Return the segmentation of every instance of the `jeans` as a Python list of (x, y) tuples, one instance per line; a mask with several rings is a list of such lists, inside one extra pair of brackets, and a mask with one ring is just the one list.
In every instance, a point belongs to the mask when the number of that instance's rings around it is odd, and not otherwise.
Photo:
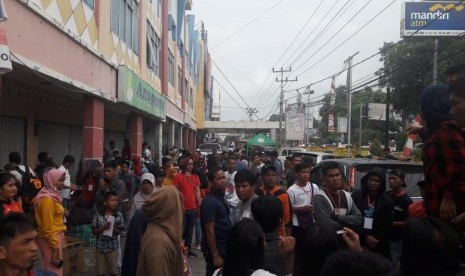
[(196, 245), (200, 245), (201, 243), (201, 232), (200, 217), (198, 216), (196, 216), (195, 223), (195, 243)]
[(184, 214), (183, 225), (183, 237), (186, 248), (187, 248), (189, 252), (191, 249), (193, 233), (195, 225), (195, 221), (197, 216), (197, 212), (196, 209), (189, 209), (191, 210), (186, 210)]

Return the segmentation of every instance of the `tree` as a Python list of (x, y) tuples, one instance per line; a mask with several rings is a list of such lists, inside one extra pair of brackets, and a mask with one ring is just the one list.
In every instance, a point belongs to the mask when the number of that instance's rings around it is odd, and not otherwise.
[[(352, 105), (351, 128), (352, 132), (351, 139), (352, 144), (359, 144), (360, 119), (359, 115), (360, 111), (360, 106), (362, 103), (365, 117), (362, 121), (362, 145), (367, 144), (367, 143), (376, 139), (380, 141), (384, 140), (385, 126), (385, 121), (370, 121), (366, 120), (367, 106), (368, 103), (386, 103), (386, 93), (380, 90), (373, 90), (370, 86), (358, 91), (352, 92)], [(329, 104), (330, 99), (328, 93), (323, 100), (323, 105), (320, 109), (321, 122), (318, 127), (322, 138), (321, 143), (331, 143), (340, 142), (340, 133), (329, 133), (327, 129), (328, 128)], [(340, 86), (336, 89), (335, 124), (337, 130), (337, 117), (345, 117), (348, 115), (347, 108), (347, 92), (344, 86)], [(398, 124), (391, 120), (389, 130), (393, 132), (398, 130)]]
[[(280, 121), (280, 115), (278, 114), (274, 114), (270, 116), (269, 121)], [(283, 122), (285, 122), (285, 118), (284, 113), (281, 117)]]
[[(396, 44), (391, 42), (386, 44), (380, 49), (381, 55), (380, 61), (383, 61), (383, 67), (375, 73), (380, 77), (380, 84), (384, 87), (390, 87), (392, 92), (390, 99), (395, 111), (401, 113), (404, 118), (412, 114), (418, 113), (418, 104), (420, 95), (423, 89), (432, 83), (433, 52), (434, 38), (428, 37), (413, 37), (407, 38)], [(465, 40), (462, 35), (458, 37), (438, 37), (438, 82), (445, 82), (446, 78), (444, 72), (449, 66), (454, 65), (461, 61), (465, 60)]]

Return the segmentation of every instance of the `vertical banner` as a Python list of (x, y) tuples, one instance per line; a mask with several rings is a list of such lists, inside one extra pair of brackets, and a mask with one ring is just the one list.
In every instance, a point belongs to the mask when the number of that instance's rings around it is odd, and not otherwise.
[(302, 104), (301, 106), (297, 105), (288, 105), (286, 109), (286, 140), (292, 140), (303, 141), (305, 132), (305, 108)]
[(330, 104), (329, 109), (328, 128), (328, 132), (334, 132), (335, 130), (334, 123), (334, 119), (335, 101), (335, 95), (336, 91), (335, 86), (335, 76), (332, 77), (332, 78), (330, 94)]
[(9, 72), (12, 71), (12, 65), (10, 57), (10, 51), (8, 45), (6, 33), (5, 26), (3, 22), (7, 20), (8, 18), (4, 4), (3, 0), (0, 0), (0, 55), (0, 74), (4, 74)]
[[(413, 144), (417, 137), (417, 134), (409, 134), (403, 149), (402, 154), (405, 157), (410, 157), (410, 155), (414, 147), (414, 145)], [(422, 123), (421, 118), (419, 114), (417, 114), (415, 119), (414, 124), (421, 125), (422, 125)]]

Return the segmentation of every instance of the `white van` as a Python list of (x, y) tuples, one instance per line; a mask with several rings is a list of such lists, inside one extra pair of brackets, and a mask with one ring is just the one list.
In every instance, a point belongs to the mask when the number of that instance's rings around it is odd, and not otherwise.
[(278, 153), (278, 158), (281, 162), (285, 163), (284, 162), (287, 156), (291, 156), (294, 152), (303, 152), (304, 150), (304, 149), (296, 147), (281, 147), (283, 148), (279, 148)]

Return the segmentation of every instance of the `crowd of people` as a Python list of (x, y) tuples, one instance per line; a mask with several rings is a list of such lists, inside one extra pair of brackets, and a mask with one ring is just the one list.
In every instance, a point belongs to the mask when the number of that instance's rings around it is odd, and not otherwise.
[[(69, 172), (76, 160), (68, 154), (59, 167), (46, 152), (38, 154), (39, 164), (35, 170), (22, 163), (19, 153), (11, 151), (8, 162), (0, 176), (0, 275), (63, 275), (62, 249), (66, 235), (75, 235), (95, 247), (96, 271), (97, 275), (191, 275), (188, 258), (200, 258), (194, 249), (200, 249), (205, 260), (206, 275), (454, 275), (460, 272), (463, 251), (465, 220), (465, 64), (448, 69), (448, 85), (427, 86), (420, 99), (420, 112), (425, 123), (423, 127), (414, 127), (409, 131), (419, 133), (424, 142), (423, 155), (425, 179), (418, 183), (424, 200), (413, 203), (405, 188), (405, 173), (398, 169), (386, 170), (380, 167), (373, 168), (362, 177), (354, 190), (345, 183), (343, 170), (336, 161), (322, 162), (318, 173), (323, 180), (323, 186), (313, 184), (310, 177), (314, 165), (312, 160), (295, 154), (281, 165), (276, 152), (254, 152), (250, 158), (237, 153), (210, 154), (207, 159), (198, 152), (191, 153), (185, 150), (177, 150), (175, 155), (165, 154), (160, 165), (152, 160), (150, 150), (145, 143), (141, 161), (121, 158), (114, 146), (107, 151), (113, 154), (102, 164), (97, 160), (89, 160), (78, 171), (75, 183), (71, 183)], [(122, 251), (121, 237), (126, 234), (126, 242)], [(131, 151), (125, 144), (124, 155)]]

